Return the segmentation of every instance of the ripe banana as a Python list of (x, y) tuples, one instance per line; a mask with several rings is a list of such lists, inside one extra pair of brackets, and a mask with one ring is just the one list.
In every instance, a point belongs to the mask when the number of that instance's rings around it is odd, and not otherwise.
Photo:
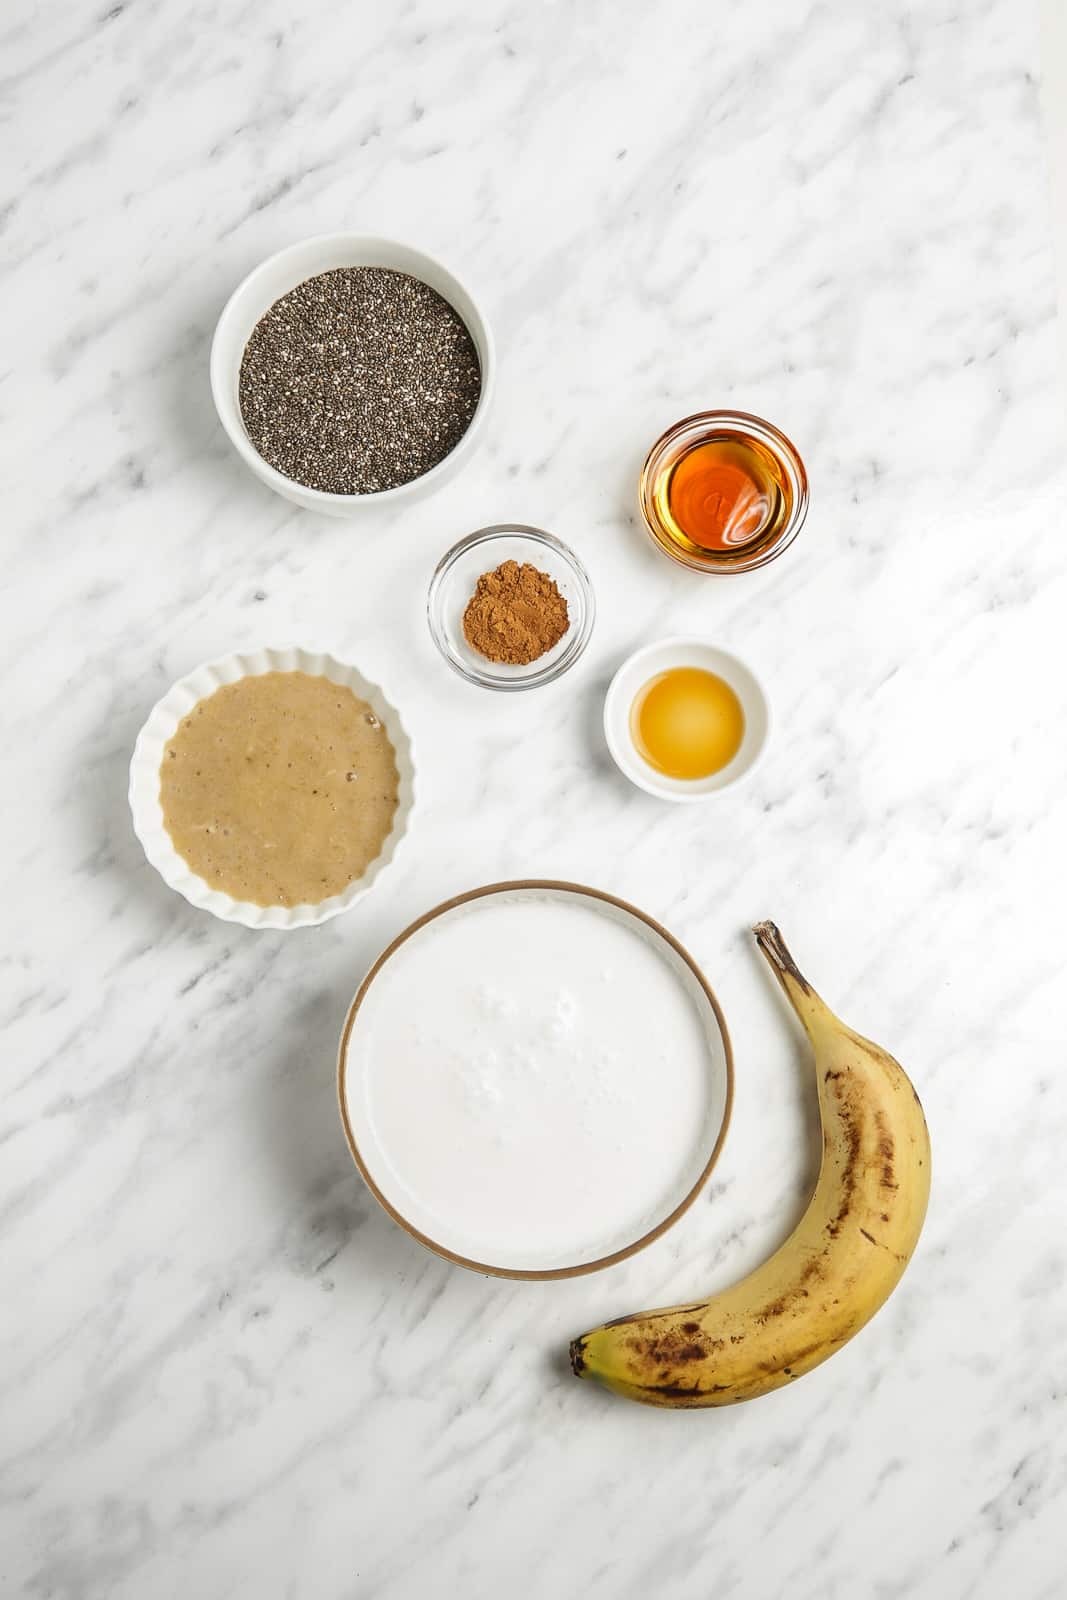
[(793, 1381), (832, 1355), (876, 1313), (897, 1284), (917, 1243), (926, 1211), (930, 1180), (930, 1144), (922, 1106), (909, 1079), (892, 1056), (842, 1025), (800, 974), (774, 923), (763, 922), (753, 932), (814, 1046), (824, 1150), (815, 1191), (795, 1231), (764, 1264), (731, 1288), (705, 1301), (622, 1317), (580, 1337), (570, 1345), (574, 1374), (596, 1380), (629, 1399), (664, 1407), (720, 1406), (755, 1398)]

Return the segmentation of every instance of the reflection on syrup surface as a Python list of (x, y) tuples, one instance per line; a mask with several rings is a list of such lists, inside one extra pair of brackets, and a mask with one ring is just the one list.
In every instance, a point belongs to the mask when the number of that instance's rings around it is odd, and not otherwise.
[(704, 555), (729, 554), (764, 547), (778, 538), (791, 510), (779, 465), (771, 453), (756, 441), (729, 435), (702, 442), (687, 450), (663, 476), (662, 486), (656, 485), (656, 499), (666, 533), (677, 542)]
[(744, 713), (738, 695), (721, 677), (703, 669), (681, 666), (656, 675), (636, 694), (631, 711), (631, 732), (637, 751), (653, 768), (671, 778), (689, 780), (708, 777), (724, 768), (736, 755), (743, 740), (745, 724)]
[(750, 543), (768, 522), (780, 490), (751, 446), (741, 440), (715, 439), (687, 451), (671, 472), (667, 487), (668, 510), (673, 521), (692, 542), (709, 550), (729, 550)]

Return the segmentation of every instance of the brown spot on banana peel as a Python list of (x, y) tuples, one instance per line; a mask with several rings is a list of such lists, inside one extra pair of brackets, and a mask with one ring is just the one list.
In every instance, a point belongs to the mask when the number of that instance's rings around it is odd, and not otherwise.
[(795, 1285), (760, 1310), (754, 1313), (754, 1320), (762, 1325), (785, 1314), (797, 1301), (809, 1298), (808, 1284), (824, 1275), (825, 1263), (830, 1253), (828, 1247), (824, 1246), (820, 1255), (810, 1258), (805, 1264), (799, 1275)]
[[(855, 1107), (842, 1103), (841, 1116), (843, 1121), (847, 1120), (847, 1153), (840, 1181), (840, 1201), (837, 1213), (827, 1224), (827, 1231), (831, 1239), (836, 1237), (852, 1205), (857, 1185), (857, 1174), (862, 1144), (862, 1134)], [(835, 1076), (839, 1078), (845, 1074), (838, 1072)], [(827, 1145), (830, 1140), (827, 1132)], [(838, 1099), (843, 1099), (839, 1092)]]
[(878, 1156), (882, 1164), (880, 1183), (883, 1188), (893, 1191), (898, 1187), (895, 1177), (894, 1163), (895, 1155), (895, 1144), (883, 1112), (879, 1109), (875, 1114), (875, 1124), (878, 1135)]
[(876, 1247), (885, 1250), (897, 1260), (906, 1264), (908, 1259), (907, 1255), (893, 1250), (883, 1241), (877, 1239), (865, 1229), (861, 1227), (859, 1231), (863, 1237)]
[(704, 1388), (699, 1386), (680, 1383), (648, 1384), (633, 1383), (621, 1385), (616, 1391), (637, 1402), (656, 1407), (671, 1409), (694, 1409), (727, 1403), (713, 1397), (727, 1392), (727, 1385), (716, 1385)]
[(667, 1398), (683, 1399), (688, 1397), (695, 1398), (713, 1394), (725, 1392), (728, 1386), (724, 1385), (713, 1385), (706, 1388), (695, 1386), (674, 1384), (661, 1387), (657, 1385), (654, 1390), (648, 1385), (648, 1392)]
[(650, 1365), (671, 1366), (707, 1359), (725, 1347), (724, 1339), (705, 1336), (699, 1323), (688, 1322), (653, 1338), (632, 1337), (624, 1342), (634, 1356)]
[(644, 1404), (666, 1408), (689, 1409), (719, 1407), (757, 1398), (789, 1384), (829, 1356), (857, 1331), (855, 1326), (849, 1324), (828, 1340), (813, 1341), (784, 1351), (780, 1359), (767, 1359), (758, 1363), (750, 1377), (738, 1383), (686, 1383), (667, 1368), (642, 1383), (635, 1373), (629, 1380), (609, 1381), (606, 1385), (620, 1394)]
[(630, 1313), (607, 1321), (601, 1326), (610, 1329), (638, 1322), (648, 1322), (673, 1318), (684, 1313), (699, 1313), (703, 1308), (703, 1302), (693, 1303), (645, 1312)]

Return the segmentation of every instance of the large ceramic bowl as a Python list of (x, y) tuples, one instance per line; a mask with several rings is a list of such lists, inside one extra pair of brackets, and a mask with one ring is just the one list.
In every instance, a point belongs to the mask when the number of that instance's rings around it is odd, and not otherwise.
[(724, 1018), (709, 984), (691, 956), (661, 925), (625, 901), (581, 885), (542, 879), (490, 885), (445, 902), (415, 921), (378, 958), (353, 999), (340, 1043), (338, 1077), (341, 1117), (353, 1157), (371, 1191), (391, 1218), (436, 1254), (477, 1272), (518, 1279), (558, 1279), (588, 1273), (624, 1259), (659, 1238), (691, 1206), (715, 1165), (728, 1128), (733, 1088), (732, 1053)]

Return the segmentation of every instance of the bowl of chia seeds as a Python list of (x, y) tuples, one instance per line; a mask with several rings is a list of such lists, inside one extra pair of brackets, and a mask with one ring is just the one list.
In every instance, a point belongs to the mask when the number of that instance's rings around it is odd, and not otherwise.
[(216, 408), (227, 435), (246, 465), (269, 487), (302, 507), (341, 517), (423, 495), (450, 477), (466, 460), (484, 426), (494, 375), (493, 343), (488, 324), (469, 290), (434, 258), (403, 244), (361, 235), (341, 234), (314, 237), (271, 256), (245, 278), (229, 299), (218, 322), (211, 350), (211, 383)]

